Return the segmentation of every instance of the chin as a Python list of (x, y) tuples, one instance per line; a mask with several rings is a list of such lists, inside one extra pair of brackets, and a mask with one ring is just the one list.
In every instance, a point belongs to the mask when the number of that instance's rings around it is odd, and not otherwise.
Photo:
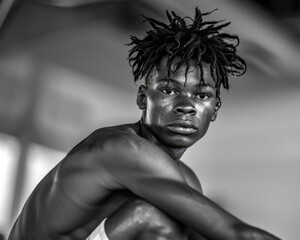
[(186, 136), (176, 135), (178, 136), (173, 136), (168, 139), (168, 141), (165, 141), (168, 146), (176, 148), (188, 148), (190, 147), (198, 141), (200, 139), (196, 139)]

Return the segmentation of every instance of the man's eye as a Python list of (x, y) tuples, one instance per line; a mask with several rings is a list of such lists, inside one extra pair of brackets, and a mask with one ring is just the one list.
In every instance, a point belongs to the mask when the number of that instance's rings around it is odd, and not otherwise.
[(175, 91), (169, 88), (167, 88), (160, 90), (165, 94), (170, 95), (174, 95), (177, 93)]
[(202, 100), (209, 100), (211, 97), (211, 95), (206, 93), (200, 93), (196, 95), (196, 97)]

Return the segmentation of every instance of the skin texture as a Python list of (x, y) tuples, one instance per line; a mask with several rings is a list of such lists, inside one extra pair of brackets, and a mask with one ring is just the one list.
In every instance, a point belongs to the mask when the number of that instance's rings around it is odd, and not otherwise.
[[(204, 66), (204, 79), (206, 85), (199, 88), (200, 78), (200, 69), (192, 67), (186, 78), (184, 66), (171, 76), (168, 83), (166, 79), (166, 62), (164, 58), (153, 71), (147, 85), (140, 87), (137, 98), (137, 103), (142, 112), (142, 120), (136, 123), (98, 129), (71, 150), (67, 155), (37, 186), (26, 203), (9, 236), (8, 240), (51, 240), (85, 239), (97, 226), (103, 219), (108, 217), (106, 228), (110, 240), (125, 239), (164, 239), (168, 238), (150, 238), (154, 233), (140, 232), (147, 235), (138, 237), (134, 235), (138, 228), (135, 219), (141, 215), (130, 214), (131, 209), (142, 209), (143, 216), (152, 208), (150, 216), (163, 218), (157, 222), (165, 222), (179, 239), (187, 239), (187, 230), (200, 239), (200, 235), (208, 239), (236, 240), (262, 239), (273, 240), (279, 239), (264, 231), (250, 226), (224, 210), (203, 195), (200, 183), (193, 171), (179, 160), (185, 150), (204, 136), (211, 121), (215, 120), (217, 112), (216, 103), (216, 95), (213, 81), (210, 75), (208, 65)], [(133, 230), (117, 228), (124, 225), (122, 218), (128, 226), (134, 226)], [(153, 222), (151, 218), (144, 220)], [(176, 227), (177, 223), (182, 229)]]
[[(216, 118), (217, 111), (216, 106), (216, 92), (214, 87), (215, 83), (209, 73), (209, 67), (206, 63), (204, 66), (204, 77), (206, 85), (199, 87), (200, 69), (196, 68), (192, 71), (188, 72), (187, 77), (188, 81), (186, 81), (185, 71), (185, 67), (181, 68), (172, 75), (170, 79), (167, 78), (166, 58), (163, 58), (160, 65), (153, 70), (151, 77), (148, 81), (147, 87), (141, 86), (139, 90), (138, 103), (140, 109), (143, 109), (143, 117), (144, 123), (149, 131), (152, 141), (159, 144), (159, 146), (172, 156), (173, 159), (179, 160), (185, 150), (204, 136), (209, 126), (210, 122)], [(185, 131), (180, 128), (185, 126)]]

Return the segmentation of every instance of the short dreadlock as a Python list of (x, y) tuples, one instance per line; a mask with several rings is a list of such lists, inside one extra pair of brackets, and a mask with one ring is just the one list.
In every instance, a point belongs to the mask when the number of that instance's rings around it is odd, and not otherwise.
[[(162, 57), (167, 56), (168, 77), (183, 65), (186, 64), (186, 77), (190, 66), (190, 60), (195, 60), (201, 71), (200, 85), (204, 82), (203, 77), (203, 70), (202, 62), (209, 63), (211, 74), (216, 84), (217, 96), (219, 97), (221, 83), (225, 89), (229, 89), (228, 75), (239, 76), (246, 72), (246, 63), (237, 53), (236, 49), (239, 44), (239, 36), (219, 32), (221, 29), (229, 25), (230, 22), (223, 23), (223, 21), (203, 21), (202, 17), (213, 12), (202, 13), (196, 6), (194, 19), (187, 17), (181, 18), (172, 11), (171, 14), (167, 11), (166, 12), (169, 23), (168, 25), (151, 18), (141, 15), (144, 19), (144, 21), (149, 23), (153, 29), (146, 32), (147, 36), (143, 39), (139, 39), (134, 36), (130, 36), (131, 42), (127, 45), (134, 45), (129, 51), (129, 63), (132, 68), (135, 82), (136, 81), (146, 76), (146, 80), (154, 66), (160, 61)], [(177, 56), (181, 59), (176, 63), (176, 67), (172, 69), (172, 63)]]

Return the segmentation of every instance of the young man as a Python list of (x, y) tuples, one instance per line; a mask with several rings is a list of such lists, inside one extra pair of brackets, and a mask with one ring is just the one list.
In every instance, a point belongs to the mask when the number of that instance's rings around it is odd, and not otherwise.
[(129, 60), (133, 69), (135, 80), (145, 79), (145, 84), (140, 86), (137, 97), (137, 105), (142, 111), (141, 120), (136, 123), (98, 129), (72, 149), (67, 155), (37, 186), (27, 201), (10, 234), (9, 240), (80, 240), (85, 239), (92, 240), (107, 239), (114, 240), (181, 239), (244, 240), (278, 240), (278, 238), (260, 229), (250, 226), (227, 212), (203, 195), (199, 181), (191, 169), (179, 160), (186, 150), (205, 135), (211, 121), (215, 121), (220, 104), (220, 87), (228, 88), (228, 76), (243, 74), (246, 70), (246, 63), (236, 54), (239, 37), (219, 32), (230, 23), (212, 22), (204, 22), (200, 11), (197, 7), (194, 19), (188, 18), (181, 18), (174, 13), (168, 14), (169, 25), (144, 17), (153, 27), (144, 39), (132, 38)]

